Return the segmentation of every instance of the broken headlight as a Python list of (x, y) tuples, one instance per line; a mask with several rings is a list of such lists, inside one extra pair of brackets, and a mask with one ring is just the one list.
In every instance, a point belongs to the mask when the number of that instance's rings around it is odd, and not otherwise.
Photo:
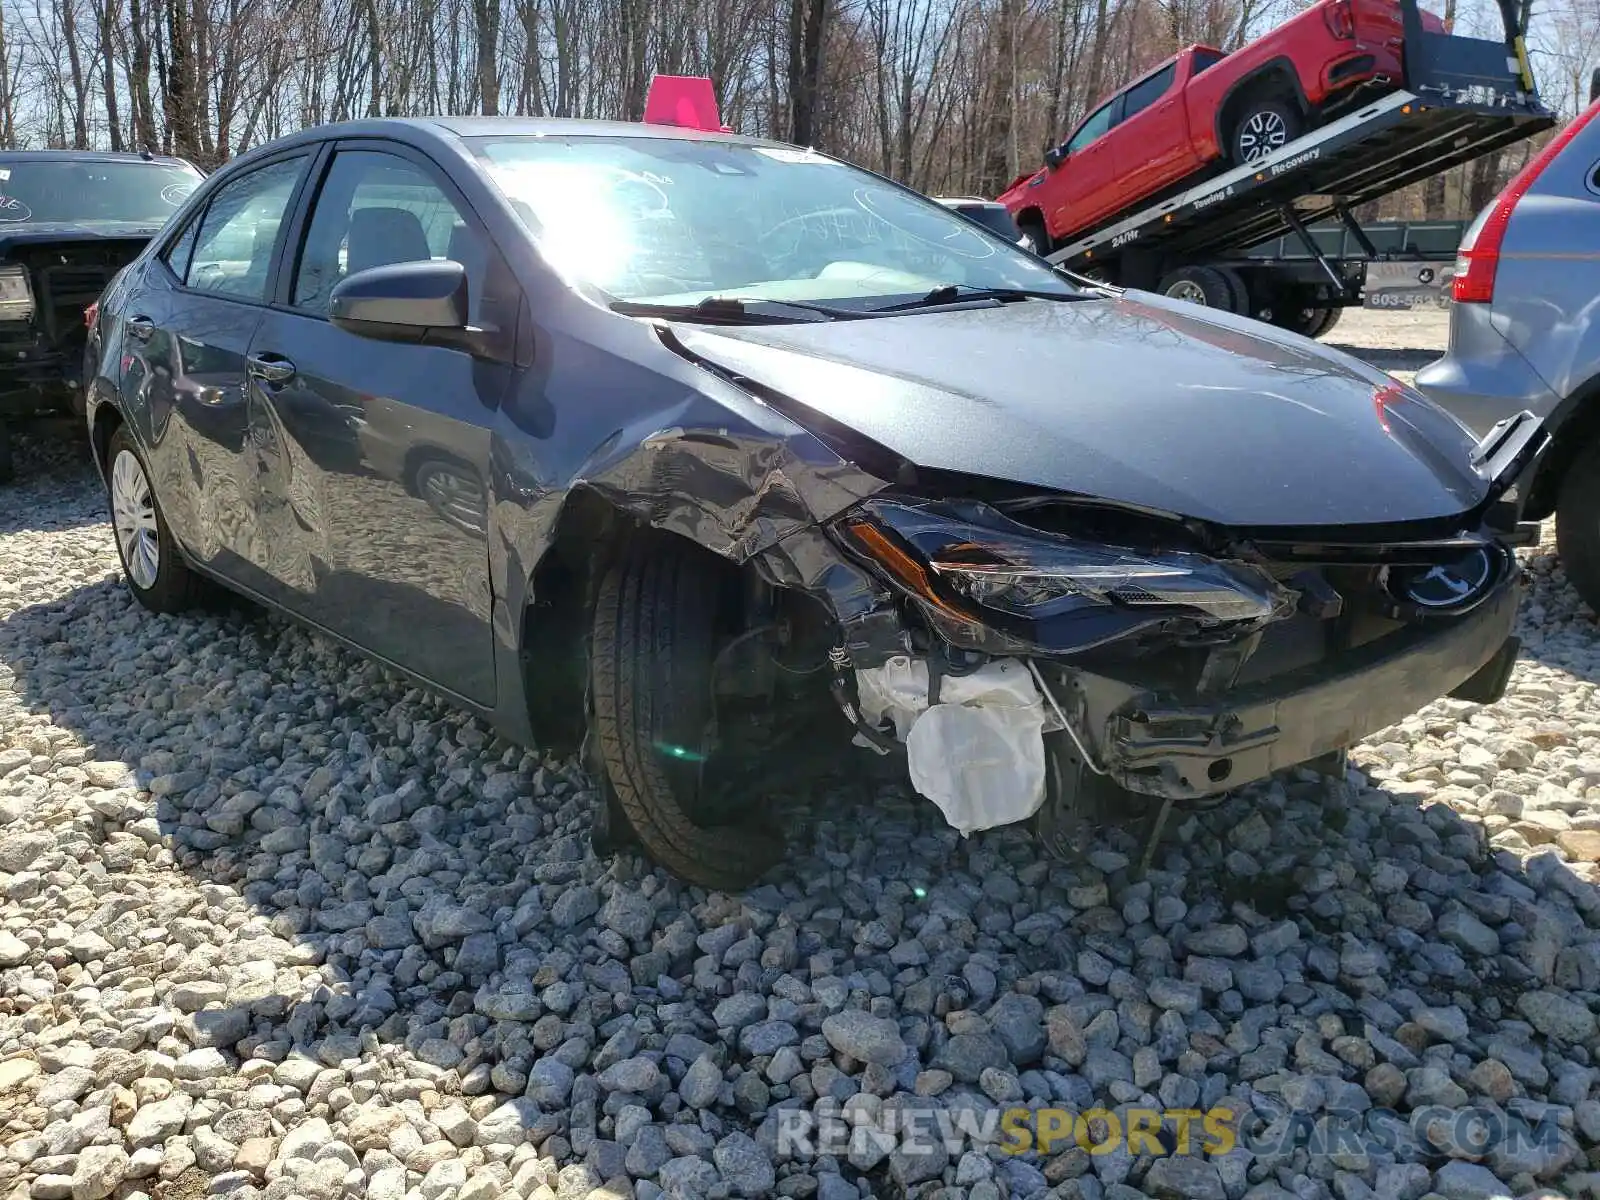
[(1102, 641), (1175, 616), (1208, 625), (1267, 621), (1293, 600), (1268, 574), (1246, 564), (1225, 564), (1193, 552), (1174, 550), (1147, 552), (1049, 534), (1021, 526), (987, 506), (916, 504), (876, 500), (867, 502), (844, 526), (852, 541), (917, 598), (941, 610), (980, 608), (1034, 623), (1069, 617), (1093, 620)]
[(27, 270), (19, 265), (0, 266), (0, 321), (30, 321), (34, 315), (35, 305)]

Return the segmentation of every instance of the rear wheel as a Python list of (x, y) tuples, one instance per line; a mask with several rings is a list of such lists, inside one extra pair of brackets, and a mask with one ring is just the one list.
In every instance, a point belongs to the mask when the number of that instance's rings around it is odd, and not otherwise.
[(1231, 161), (1239, 165), (1253, 165), (1265, 160), (1284, 146), (1298, 138), (1303, 130), (1303, 120), (1293, 102), (1268, 94), (1245, 101), (1229, 135), (1229, 150)]
[(1330, 332), (1339, 322), (1342, 316), (1343, 307), (1331, 307), (1324, 310), (1324, 317), (1315, 331), (1307, 336), (1315, 338), (1321, 338)]
[(1567, 576), (1580, 597), (1595, 613), (1600, 614), (1600, 439), (1580, 452), (1567, 470), (1558, 496), (1556, 509), (1558, 553)]
[(119, 428), (111, 435), (107, 447), (107, 482), (117, 554), (130, 590), (141, 605), (157, 613), (173, 613), (195, 606), (206, 596), (207, 586), (181, 558), (155, 496), (145, 464), (124, 429)]
[(1242, 284), (1229, 278), (1230, 274), (1216, 268), (1203, 266), (1190, 266), (1169, 272), (1157, 285), (1160, 293), (1171, 298), (1227, 311), (1240, 311), (1240, 293), (1244, 291)]
[(1019, 218), (1018, 225), (1026, 244), (1026, 249), (1040, 257), (1051, 253), (1051, 241), (1042, 220), (1034, 215)]
[(711, 687), (726, 592), (721, 565), (665, 536), (649, 536), (632, 543), (603, 579), (594, 611), (591, 647), (591, 687), (597, 752), (616, 814), (626, 821), (649, 856), (685, 880), (710, 888), (736, 890), (747, 886), (782, 858), (783, 837), (752, 820), (729, 824), (708, 800), (703, 783), (705, 762), (715, 750), (715, 714)]

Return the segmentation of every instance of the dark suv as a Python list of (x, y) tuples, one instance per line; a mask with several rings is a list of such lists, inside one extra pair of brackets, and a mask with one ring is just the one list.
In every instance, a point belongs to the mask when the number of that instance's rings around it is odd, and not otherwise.
[(69, 413), (79, 393), (85, 345), (85, 309), (95, 301), (115, 274), (134, 258), (201, 181), (201, 172), (183, 160), (149, 155), (60, 151), (0, 152), (0, 483), (11, 476), (10, 427), (21, 420)]

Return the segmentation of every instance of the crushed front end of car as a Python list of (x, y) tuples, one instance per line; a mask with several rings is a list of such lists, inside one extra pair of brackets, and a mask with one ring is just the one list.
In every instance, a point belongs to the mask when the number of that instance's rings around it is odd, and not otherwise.
[(1069, 854), (1095, 825), (1146, 817), (1152, 845), (1168, 812), (1301, 764), (1339, 766), (1345, 748), (1443, 695), (1485, 704), (1500, 698), (1519, 650), (1512, 628), (1521, 592), (1521, 569), (1510, 546), (1516, 505), (1504, 498), (1545, 440), (1538, 422), (1526, 413), (1485, 438), (1472, 460), (1487, 487), (1457, 528), (1329, 529), (1314, 537), (1225, 527), (974, 480), (963, 497), (890, 488), (850, 510), (830, 527), (832, 541), (889, 586), (895, 623), (878, 627), (877, 642), (834, 651), (834, 694), (865, 748), (905, 755), (912, 783), (963, 834), (1031, 819), (1052, 850)]

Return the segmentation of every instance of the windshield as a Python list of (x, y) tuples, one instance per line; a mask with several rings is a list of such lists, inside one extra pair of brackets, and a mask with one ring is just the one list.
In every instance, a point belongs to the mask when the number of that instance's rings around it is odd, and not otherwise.
[(139, 162), (0, 160), (0, 223), (39, 222), (124, 222), (134, 224), (162, 224), (201, 182), (201, 176), (194, 168), (175, 164)]
[(1075, 289), (1044, 264), (943, 206), (834, 159), (794, 148), (706, 141), (618, 136), (474, 138), (489, 174), (528, 224), (543, 252), (556, 267), (620, 301), (691, 305), (712, 295), (750, 300), (855, 302), (884, 297), (919, 295), (946, 285), (1073, 294)]

